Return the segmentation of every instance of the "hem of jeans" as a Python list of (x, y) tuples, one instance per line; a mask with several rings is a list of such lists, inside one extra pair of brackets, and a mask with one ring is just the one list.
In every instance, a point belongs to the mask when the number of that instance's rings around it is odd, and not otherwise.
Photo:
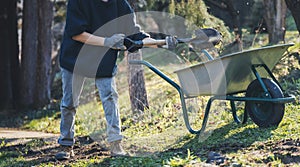
[(123, 136), (122, 135), (118, 135), (120, 136), (108, 138), (107, 140), (109, 143), (122, 140), (123, 138)]
[(73, 146), (75, 142), (71, 141), (64, 141), (58, 140), (58, 144), (62, 146)]

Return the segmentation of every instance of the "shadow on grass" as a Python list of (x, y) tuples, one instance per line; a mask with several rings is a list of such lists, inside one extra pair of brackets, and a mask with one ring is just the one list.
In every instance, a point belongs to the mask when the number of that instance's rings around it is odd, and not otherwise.
[(268, 140), (272, 136), (271, 131), (277, 128), (276, 127), (264, 128), (260, 128), (255, 125), (251, 122), (243, 125), (239, 125), (233, 122), (214, 130), (212, 134), (204, 141), (200, 143), (199, 135), (188, 135), (177, 141), (175, 144), (184, 142), (184, 144), (178, 148), (172, 148), (167, 150), (163, 152), (158, 152), (148, 156), (142, 157), (134, 157), (114, 159), (106, 159), (103, 163), (117, 166), (121, 164), (125, 166), (162, 166), (163, 163), (166, 162), (172, 158), (178, 156), (184, 158), (188, 155), (187, 150), (189, 149), (192, 153), (194, 155), (200, 158), (203, 163), (207, 158), (207, 154), (211, 151), (218, 152), (224, 154), (226, 153), (237, 152), (242, 149), (248, 148), (250, 146), (255, 142), (260, 141), (264, 141)]
[[(271, 131), (277, 128), (277, 127), (264, 128), (260, 128), (255, 125), (251, 122), (244, 124), (237, 124), (234, 122), (225, 125), (221, 127), (214, 130), (206, 140), (202, 141), (201, 139), (201, 135), (195, 135), (180, 148), (176, 149), (168, 150), (169, 151), (179, 151), (184, 152), (188, 149), (196, 155), (202, 157), (207, 157), (208, 152), (212, 151), (216, 152), (225, 153), (236, 152), (241, 149), (246, 148), (250, 146), (255, 142), (268, 140), (272, 135)], [(182, 142), (181, 140), (177, 143)]]

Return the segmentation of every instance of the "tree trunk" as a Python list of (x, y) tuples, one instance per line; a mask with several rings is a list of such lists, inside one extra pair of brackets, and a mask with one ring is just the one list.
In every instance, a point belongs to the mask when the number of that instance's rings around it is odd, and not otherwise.
[(51, 82), (51, 65), (52, 41), (51, 43), (52, 36), (51, 31), (53, 15), (53, 5), (51, 0), (38, 0), (38, 8), (39, 6), (38, 15), (38, 22), (39, 20), (38, 27), (38, 48), (37, 71), (37, 79), (36, 88), (35, 95), (36, 93), (35, 99), (39, 106), (47, 105), (50, 101), (51, 95), (50, 96), (51, 85), (50, 80)]
[(38, 11), (37, 13), (38, 7), (38, 0), (25, 0), (23, 3), (23, 9), (22, 40), (22, 44), (21, 67), (21, 95), (22, 93), (21, 100), (21, 106), (30, 107), (34, 105), (35, 101), (34, 94), (36, 86), (37, 61), (38, 49)]
[[(149, 107), (148, 101), (147, 98), (147, 94), (145, 86), (144, 71), (142, 65), (129, 65), (128, 81), (129, 85), (129, 91), (131, 104), (131, 108), (134, 114), (142, 113), (144, 110), (144, 109)], [(130, 60), (141, 60), (142, 58), (140, 51), (136, 53), (130, 53), (127, 55), (127, 59), (128, 63)]]
[(18, 80), (19, 70), (18, 51), (19, 53), (18, 44), (17, 25), (16, 4), (17, 0), (2, 0), (0, 3), (0, 29), (1, 27), (0, 36), (0, 60), (1, 58), (0, 65), (0, 76), (1, 80), (0, 85), (0, 112), (8, 109), (13, 109), (16, 107), (18, 100)]
[[(148, 101), (147, 98), (147, 94), (145, 86), (144, 75), (144, 71), (142, 66), (140, 65), (129, 65), (128, 81), (129, 85), (129, 92), (131, 104), (131, 107), (133, 114), (143, 113), (144, 109), (149, 107)], [(139, 52), (135, 53), (128, 53), (127, 58), (128, 62), (131, 60), (142, 60), (142, 55), (140, 50)], [(134, 7), (137, 2), (135, 1), (137, 0), (129, 0), (129, 3)]]
[(239, 16), (240, 11), (239, 11), (236, 9), (235, 9), (233, 0), (226, 0), (222, 1), (226, 4), (226, 9), (227, 11), (230, 15), (232, 19), (233, 28), (235, 33), (241, 37), (242, 33), (240, 23), (240, 14)]
[(235, 50), (235, 52), (242, 51), (243, 49), (242, 36), (242, 32), (240, 22), (240, 18), (238, 10), (237, 11), (234, 7), (234, 3), (233, 0), (225, 0), (224, 3), (226, 4), (227, 8), (226, 8), (229, 13), (231, 16), (233, 23), (233, 28), (235, 36), (235, 41), (231, 44), (234, 46)]
[(210, 4), (213, 5), (221, 10), (223, 10), (227, 12), (230, 16), (230, 24), (234, 32), (235, 38), (235, 39), (231, 44), (226, 46), (226, 52), (229, 53), (241, 51), (243, 50), (242, 35), (242, 30), (240, 17), (241, 9), (236, 9), (237, 3), (237, 1), (229, 0), (204, 0)]
[(49, 0), (25, 0), (24, 3), (23, 26), (22, 53), (22, 78), (21, 76), (22, 84), (22, 94), (21, 105), (26, 108), (39, 108), (49, 103), (50, 99), (50, 84), (51, 76), (50, 78), (51, 68), (51, 52), (52, 48), (51, 39), (51, 30), (53, 11), (53, 3)]
[(288, 8), (291, 12), (296, 24), (297, 28), (297, 29), (300, 35), (300, 0), (285, 0), (286, 4)]
[(285, 3), (284, 0), (264, 0), (264, 4), (265, 10), (264, 20), (265, 20), (269, 36), (269, 43), (272, 44), (276, 44), (280, 42), (280, 41), (284, 41), (285, 31), (285, 21), (287, 8)]

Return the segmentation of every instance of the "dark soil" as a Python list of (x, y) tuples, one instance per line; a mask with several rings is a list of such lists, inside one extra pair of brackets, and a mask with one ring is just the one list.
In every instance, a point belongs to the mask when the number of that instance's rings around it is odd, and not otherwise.
[[(275, 158), (276, 159), (280, 159), (282, 163), (287, 164), (300, 164), (300, 139), (295, 140), (289, 139), (285, 139), (287, 140), (282, 140), (278, 142), (274, 143), (270, 142), (264, 144), (259, 147), (262, 150), (266, 150), (273, 153)], [(266, 163), (270, 162), (270, 158), (269, 160), (268, 158), (263, 161)]]
[[(59, 150), (59, 147), (55, 141), (49, 142), (45, 142), (44, 139), (34, 139), (35, 146), (31, 146), (32, 142), (10, 146), (6, 146), (0, 147), (0, 152), (6, 152), (11, 151), (19, 153), (11, 156), (22, 156), (29, 162), (33, 164), (50, 163), (56, 166), (59, 165), (67, 165), (80, 160), (86, 160), (91, 158), (95, 158), (100, 159), (110, 158), (110, 153), (108, 149), (104, 146), (92, 141), (89, 137), (78, 137), (74, 149), (75, 155), (72, 159), (63, 161), (59, 161), (54, 158), (55, 153)], [(280, 159), (286, 166), (292, 166), (296, 164), (300, 164), (300, 139), (295, 140), (287, 139), (276, 142), (267, 142), (257, 145), (244, 148), (240, 146), (218, 146), (217, 150), (223, 155), (226, 156), (226, 153), (233, 152), (239, 150), (243, 153), (248, 155), (250, 153), (249, 157), (249, 161), (253, 161), (251, 162), (256, 164), (255, 159), (251, 160), (251, 153), (256, 155), (260, 154), (262, 158), (263, 157), (267, 157), (262, 159), (263, 162), (258, 162), (266, 165), (273, 160), (268, 157), (272, 153), (276, 159)], [(110, 161), (105, 161), (101, 165), (107, 166)], [(230, 159), (227, 158), (227, 163), (230, 167)], [(215, 149), (209, 148), (208, 152)], [(177, 150), (168, 150), (173, 152)], [(201, 157), (202, 155), (198, 155)]]
[[(75, 156), (68, 160), (58, 161), (54, 156), (59, 150), (59, 146), (56, 141), (44, 141), (48, 139), (34, 139), (30, 142), (17, 144), (18, 145), (6, 146), (0, 147), (0, 152), (16, 152), (16, 154), (12, 154), (11, 158), (12, 157), (16, 157), (21, 156), (25, 158), (27, 162), (32, 162), (30, 163), (37, 165), (43, 163), (50, 163), (56, 165), (54, 166), (61, 165), (66, 165), (70, 164), (79, 160), (83, 160), (98, 157), (96, 158), (102, 159), (110, 157), (110, 152), (106, 147), (99, 144), (95, 142), (89, 137), (85, 136), (86, 137), (77, 137), (76, 140), (77, 141), (74, 146), (74, 150)], [(0, 139), (0, 143), (3, 142), (3, 139)]]

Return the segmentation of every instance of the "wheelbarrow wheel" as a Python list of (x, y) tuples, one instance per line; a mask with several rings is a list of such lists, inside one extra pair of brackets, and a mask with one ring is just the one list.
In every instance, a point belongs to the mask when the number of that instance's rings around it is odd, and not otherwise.
[[(249, 115), (253, 122), (259, 126), (259, 127), (263, 127), (278, 126), (278, 125), (281, 121), (283, 117), (285, 108), (284, 104), (278, 103), (266, 102), (262, 102), (246, 101), (245, 107), (246, 111)], [(267, 98), (262, 87), (259, 81), (257, 80), (253, 80), (255, 81), (251, 82), (247, 89), (246, 93), (246, 97), (250, 97)], [(264, 83), (271, 96), (271, 98), (282, 98), (283, 96), (282, 90), (280, 88), (275, 82), (269, 79), (263, 78), (261, 79)]]

